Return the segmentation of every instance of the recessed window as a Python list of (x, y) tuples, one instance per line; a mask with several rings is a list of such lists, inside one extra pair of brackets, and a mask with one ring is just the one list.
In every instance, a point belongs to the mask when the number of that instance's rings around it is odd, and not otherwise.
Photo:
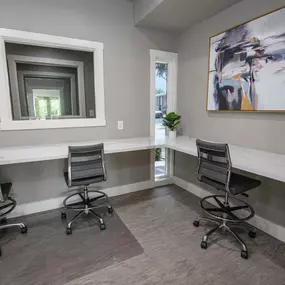
[(28, 112), (32, 115), (36, 117), (44, 118), (54, 116), (62, 116), (62, 114), (65, 114), (64, 105), (61, 100), (62, 94), (61, 90), (53, 89), (48, 90), (46, 89), (33, 89), (32, 94), (32, 102), (28, 107), (30, 111)]
[(0, 86), (1, 100), (0, 104), (1, 130), (79, 127), (106, 126), (105, 115), (104, 84), (103, 71), (103, 44), (101, 43), (69, 38), (5, 29), (0, 29), (0, 82), (3, 82)]
[[(93, 57), (93, 53), (89, 52), (82, 52), (67, 50), (16, 44), (6, 43), (6, 50), (7, 56), (11, 98), (11, 102), (13, 111), (13, 120), (61, 119), (84, 118), (95, 118), (96, 114), (95, 110)], [(57, 112), (55, 109), (57, 105)]]

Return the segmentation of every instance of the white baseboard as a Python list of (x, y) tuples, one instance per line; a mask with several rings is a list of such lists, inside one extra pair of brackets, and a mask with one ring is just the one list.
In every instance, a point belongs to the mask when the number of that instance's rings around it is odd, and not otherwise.
[[(23, 216), (55, 209), (61, 208), (63, 201), (65, 197), (58, 197), (55, 198), (39, 201), (18, 205), (10, 215), (8, 216), (9, 218)], [(120, 195), (138, 191), (152, 188), (155, 186), (162, 186), (155, 183), (156, 182), (150, 181), (145, 181), (126, 185), (100, 190), (108, 194), (109, 197), (118, 196)]]
[[(255, 215), (252, 219), (248, 221), (248, 223), (276, 238), (283, 242), (285, 242), (285, 228), (279, 225), (265, 219), (257, 215)], [(175, 185), (176, 185), (188, 191), (198, 197), (202, 198), (206, 196), (213, 195), (213, 194), (208, 191), (203, 189), (196, 185), (188, 182), (184, 180), (174, 176), (173, 180)]]

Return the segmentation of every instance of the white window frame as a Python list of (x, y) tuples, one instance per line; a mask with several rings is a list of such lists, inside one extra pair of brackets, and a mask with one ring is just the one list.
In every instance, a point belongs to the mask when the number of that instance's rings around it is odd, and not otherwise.
[[(155, 104), (156, 84), (156, 70), (155, 66), (156, 62), (164, 62), (168, 64), (168, 70), (167, 93), (167, 113), (172, 112), (176, 112), (177, 108), (177, 72), (178, 58), (178, 54), (164, 51), (150, 49), (150, 54), (150, 136), (155, 139), (155, 114), (156, 108)], [(151, 172), (150, 176), (152, 181), (159, 183), (165, 181), (167, 182), (173, 178), (174, 155), (174, 151), (165, 149), (169, 152), (167, 170), (167, 175), (159, 178), (155, 180), (155, 150), (151, 150)]]
[[(55, 76), (57, 80), (58, 79), (69, 79), (71, 84), (71, 101), (72, 113), (72, 117), (76, 116), (75, 114), (77, 105), (76, 101), (76, 77), (74, 74), (66, 73), (47, 72), (43, 71), (19, 71), (18, 74), (21, 81), (19, 85), (17, 86), (12, 87), (18, 90), (15, 91), (11, 90), (12, 92), (12, 98), (14, 106), (14, 114), (18, 111), (18, 116), (22, 119), (29, 119), (29, 117), (22, 117), (21, 115), (20, 106), (19, 106), (15, 105), (20, 101), (14, 102), (14, 100), (15, 94), (19, 94), (19, 86), (23, 84), (23, 80), (24, 76), (28, 76), (41, 77), (39, 76), (46, 77), (51, 77)], [(77, 116), (80, 117), (84, 117), (86, 112), (85, 107), (85, 105), (84, 106), (80, 106), (79, 110), (81, 115)], [(79, 100), (85, 104), (85, 95), (83, 92)], [(18, 109), (15, 110), (15, 106), (17, 106)], [(15, 80), (18, 80), (18, 76), (17, 79)], [(82, 108), (83, 110), (80, 109)]]
[[(0, 106), (1, 130), (13, 130), (36, 129), (66, 128), (89, 127), (93, 127), (106, 126), (105, 111), (104, 83), (103, 52), (104, 47), (103, 43), (83, 40), (64, 37), (35, 33), (0, 28)], [(96, 118), (57, 119), (47, 120), (13, 120), (8, 72), (6, 53), (5, 46), (5, 42), (10, 43), (23, 44), (46, 47), (92, 52), (93, 53), (94, 67), (95, 103), (95, 108)]]
[[(86, 117), (85, 106), (85, 97), (84, 74), (84, 63), (79, 61), (63, 60), (56, 59), (35, 57), (15, 55), (7, 55), (8, 65), (8, 73), (10, 76), (10, 80), (14, 81), (11, 87), (11, 95), (13, 103), (14, 113), (16, 113), (17, 117), (21, 117), (21, 110), (20, 101), (19, 86), (17, 72), (17, 63), (20, 63), (36, 65), (45, 65), (63, 67), (72, 67), (77, 69), (77, 74), (79, 105), (79, 117)], [(71, 84), (72, 90), (71, 94), (72, 110), (76, 107), (74, 104), (76, 100), (76, 92), (74, 87), (75, 83), (75, 76), (70, 74), (56, 73), (57, 77), (67, 78), (71, 78)], [(28, 75), (44, 75), (48, 76), (49, 74), (53, 75), (55, 73), (48, 72), (38, 71), (20, 71), (21, 76)]]

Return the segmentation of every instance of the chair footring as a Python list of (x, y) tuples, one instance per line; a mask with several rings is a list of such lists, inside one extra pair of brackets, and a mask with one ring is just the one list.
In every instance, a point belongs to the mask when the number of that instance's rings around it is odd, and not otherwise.
[[(107, 195), (108, 194), (106, 194), (100, 191), (88, 190), (87, 191), (83, 191), (69, 195), (63, 202), (63, 205), (65, 209), (79, 211), (84, 211), (94, 209), (99, 206), (104, 204), (108, 204), (109, 199)], [(89, 198), (89, 194), (95, 194), (98, 196), (90, 198)], [(68, 204), (67, 202), (72, 198), (73, 202), (73, 203)], [(76, 199), (76, 197), (78, 198), (80, 199)]]
[(4, 205), (1, 205), (0, 208), (1, 213), (0, 214), (0, 220), (2, 220), (4, 218), (10, 213), (14, 210), (17, 204), (15, 200), (9, 197), (4, 203)]
[[(215, 219), (221, 221), (225, 221), (233, 223), (241, 223), (246, 221), (252, 218), (255, 213), (253, 208), (249, 204), (242, 200), (232, 196), (228, 196), (228, 198), (226, 201), (225, 196), (221, 195), (212, 195), (204, 198), (200, 200), (201, 207), (206, 213)], [(209, 203), (211, 204), (209, 207)]]
[[(108, 213), (111, 214), (113, 213), (113, 209), (109, 202), (107, 194), (100, 191), (89, 190), (85, 187), (83, 191), (73, 194), (69, 196), (65, 199), (63, 203), (64, 207), (63, 211), (61, 213), (61, 219), (66, 221), (66, 210), (74, 210), (79, 212), (69, 221), (66, 230), (66, 234), (72, 234), (72, 225), (74, 221), (84, 214), (92, 214), (99, 222), (101, 230), (105, 230), (106, 226), (104, 221), (100, 214), (99, 214), (93, 210), (102, 204), (108, 207)], [(76, 202), (71, 204), (67, 204), (67, 201), (77, 195), (80, 201), (81, 202)], [(95, 197), (89, 198), (89, 193), (96, 194)]]

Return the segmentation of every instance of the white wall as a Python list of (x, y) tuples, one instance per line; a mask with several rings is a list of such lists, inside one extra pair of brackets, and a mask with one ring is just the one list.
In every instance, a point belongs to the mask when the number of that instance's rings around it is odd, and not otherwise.
[(210, 140), (221, 141), (244, 146), (282, 153), (285, 153), (285, 114), (262, 113), (207, 113), (206, 108), (207, 82), (208, 74), (208, 59), (209, 37), (237, 25), (284, 5), (284, 0), (244, 0), (209, 19), (189, 29), (180, 37), (178, 45), (179, 60), (178, 81), (178, 110), (182, 116), (182, 126), (185, 134), (193, 137), (202, 138)]

